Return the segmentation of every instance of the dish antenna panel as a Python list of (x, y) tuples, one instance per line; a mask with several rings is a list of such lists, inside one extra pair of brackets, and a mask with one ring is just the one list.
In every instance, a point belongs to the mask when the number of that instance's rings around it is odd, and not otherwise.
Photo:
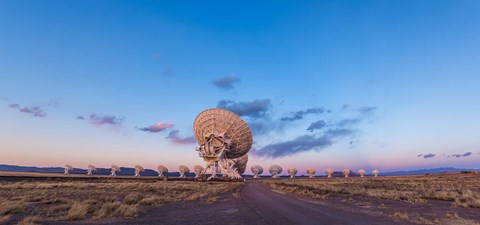
[(88, 165), (87, 174), (88, 175), (93, 175), (93, 172), (97, 170), (95, 166), (91, 165)]
[(64, 168), (64, 174), (67, 175), (71, 173), (69, 172), (73, 170), (73, 167), (70, 165), (66, 164)]
[(312, 168), (310, 168), (306, 170), (306, 172), (309, 177), (309, 178), (313, 178), (316, 172), (316, 170)]
[(295, 178), (295, 176), (297, 173), (298, 172), (296, 168), (289, 168), (287, 171), (290, 176), (290, 178)]
[(195, 178), (199, 178), (203, 173), (204, 172), (204, 168), (203, 167), (199, 165), (196, 165), (194, 166)]
[(111, 168), (111, 176), (116, 176), (116, 172), (120, 172), (121, 171), (120, 167), (119, 167), (116, 165), (112, 165)]
[(260, 174), (264, 173), (263, 172), (263, 168), (259, 165), (253, 165), (251, 168), (251, 170), (253, 174), (253, 179), (258, 179), (260, 178)]
[(189, 168), (187, 166), (183, 165), (181, 165), (180, 167), (179, 165), (179, 169), (180, 177), (178, 178), (186, 178), (185, 174), (190, 172)]
[(216, 174), (221, 173), (227, 177), (239, 179), (246, 168), (246, 164), (240, 158), (241, 164), (233, 160), (246, 155), (250, 149), (253, 141), (252, 134), (248, 125), (238, 115), (228, 110), (215, 108), (213, 109), (208, 109), (200, 113), (196, 118), (193, 126), (195, 137), (199, 145), (196, 149), (201, 157), (205, 160), (206, 164), (205, 173), (211, 174), (208, 180), (216, 177)]
[(279, 175), (282, 171), (282, 167), (276, 164), (269, 166), (269, 171), (272, 176), (272, 178), (279, 178)]
[(164, 178), (168, 172), (168, 168), (162, 165), (160, 165), (157, 167), (158, 173), (160, 178)]
[(135, 172), (134, 176), (136, 177), (140, 177), (140, 174), (146, 170), (141, 166), (139, 165), (135, 165), (135, 170), (134, 174)]
[(379, 171), (380, 170), (373, 170), (372, 173), (374, 176), (374, 177), (378, 177)]

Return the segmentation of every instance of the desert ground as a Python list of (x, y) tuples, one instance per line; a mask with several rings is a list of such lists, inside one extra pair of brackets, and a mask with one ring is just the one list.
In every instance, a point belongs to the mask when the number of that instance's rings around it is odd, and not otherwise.
[(196, 224), (375, 224), (480, 224), (480, 174), (453, 174), (387, 177), (315, 178), (284, 178), (276, 179), (264, 178), (257, 180), (248, 179), (244, 182), (198, 181), (191, 179), (181, 180), (171, 179), (167, 181), (154, 177), (120, 177), (48, 174), (18, 173), (0, 172), (0, 224)]

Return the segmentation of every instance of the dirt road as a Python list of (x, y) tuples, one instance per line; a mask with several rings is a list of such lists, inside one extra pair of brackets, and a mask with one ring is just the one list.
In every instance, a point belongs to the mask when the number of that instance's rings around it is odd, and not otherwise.
[(336, 224), (340, 225), (347, 224), (364, 225), (385, 224), (397, 224), (393, 221), (387, 220), (384, 218), (380, 218), (367, 215), (343, 211), (326, 205), (322, 205), (311, 199), (303, 197), (270, 190), (263, 184), (252, 182), (247, 182), (241, 193), (241, 199), (250, 209), (262, 218), (263, 222), (270, 224), (284, 225), (291, 224)]
[(273, 191), (268, 188), (266, 184), (259, 183), (252, 181), (247, 181), (239, 193), (229, 193), (219, 196), (215, 202), (200, 201), (179, 203), (171, 203), (150, 208), (142, 215), (133, 219), (116, 219), (104, 221), (55, 221), (47, 222), (46, 224), (119, 224), (127, 225), (146, 224), (177, 224), (188, 225), (221, 224), (237, 225), (244, 224), (267, 225), (298, 225), (305, 224), (312, 225), (316, 224), (335, 225), (351, 225), (400, 224), (411, 224), (405, 221), (401, 222), (395, 221), (387, 217), (377, 217), (361, 213), (348, 212), (349, 208), (353, 210), (355, 206), (347, 204), (348, 209), (336, 207), (330, 203), (306, 197)]

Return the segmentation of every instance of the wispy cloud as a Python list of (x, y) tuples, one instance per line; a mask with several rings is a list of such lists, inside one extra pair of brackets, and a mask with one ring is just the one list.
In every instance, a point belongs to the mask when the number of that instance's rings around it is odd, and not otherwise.
[(251, 153), (258, 156), (266, 157), (275, 158), (293, 155), (302, 152), (314, 150), (320, 150), (330, 146), (339, 138), (345, 137), (351, 135), (354, 131), (343, 129), (335, 129), (333, 130), (329, 130), (324, 134), (319, 136), (309, 135), (305, 135), (299, 136), (289, 141), (279, 142), (267, 145), (261, 148), (257, 149), (252, 149)]
[(139, 130), (152, 133), (157, 133), (165, 130), (169, 128), (174, 127), (174, 124), (172, 123), (167, 123), (159, 122), (155, 124), (147, 127), (141, 128), (136, 128)]
[(453, 154), (446, 157), (453, 158), (467, 157), (472, 155), (472, 152), (467, 152), (463, 154)]
[(223, 100), (219, 102), (218, 101), (217, 107), (229, 110), (235, 113), (240, 116), (243, 116), (253, 118), (257, 118), (264, 117), (271, 106), (271, 100), (269, 99), (258, 99), (251, 102), (236, 102), (229, 100)]
[(229, 90), (234, 89), (234, 84), (240, 82), (241, 82), (241, 80), (240, 78), (236, 76), (231, 75), (229, 76), (221, 77), (217, 79), (212, 82), (217, 88), (225, 90)]
[(114, 116), (99, 116), (95, 114), (91, 114), (89, 117), (89, 119), (90, 123), (96, 126), (110, 125), (115, 126), (119, 126), (123, 123), (124, 119), (125, 118), (121, 118)]
[(356, 133), (358, 131), (353, 129), (339, 128), (334, 128), (326, 131), (325, 134), (331, 137), (338, 137), (352, 135)]
[(359, 110), (360, 113), (366, 115), (371, 115), (375, 113), (378, 109), (377, 107), (369, 106), (363, 106), (365, 107), (361, 107)]
[(432, 153), (427, 153), (429, 154), (418, 154), (417, 157), (423, 157), (425, 159), (432, 158), (436, 156), (436, 155)]
[(9, 107), (12, 108), (17, 109), (19, 112), (28, 114), (34, 117), (42, 117), (40, 118), (46, 117), (47, 114), (44, 111), (40, 106), (23, 106), (23, 107), (18, 104), (14, 103), (16, 104), (10, 104)]
[(313, 132), (315, 130), (319, 130), (327, 126), (326, 122), (324, 120), (320, 120), (312, 123), (311, 124), (307, 129), (307, 131)]
[[(376, 107), (363, 107), (360, 111), (354, 110), (358, 113), (355, 117), (340, 119), (342, 120), (327, 123), (325, 120), (318, 120), (311, 123), (305, 130), (309, 132), (315, 132), (315, 134), (306, 134), (300, 135), (291, 140), (267, 144), (263, 146), (257, 146), (250, 151), (257, 156), (268, 157), (274, 158), (288, 156), (307, 151), (316, 150), (321, 150), (333, 145), (338, 142), (348, 141), (351, 146), (361, 141), (358, 136), (361, 132), (360, 125), (365, 119), (374, 115)], [(268, 115), (259, 119), (248, 121), (247, 122), (255, 135), (262, 137), (263, 134), (270, 134), (273, 132), (283, 132), (284, 129), (290, 127), (288, 122), (298, 120), (305, 119), (305, 115), (312, 114), (322, 114), (328, 111), (321, 107), (315, 107), (293, 112), (288, 116), (282, 117), (277, 120), (273, 119)]]
[(324, 136), (318, 137), (311, 135), (302, 135), (292, 140), (283, 142), (279, 142), (267, 145), (259, 149), (252, 149), (251, 153), (258, 156), (276, 158), (286, 156), (293, 155), (300, 152), (308, 151), (314, 149), (318, 150), (332, 145), (332, 141), (328, 138)]
[[(318, 150), (324, 149), (338, 142), (346, 141), (352, 145), (360, 141), (358, 136), (361, 131), (360, 126), (363, 120), (373, 115), (375, 110), (373, 107), (363, 109), (354, 118), (346, 118), (338, 121), (328, 122), (321, 120), (313, 121), (306, 129), (306, 133), (290, 140), (270, 143), (252, 148), (251, 153), (258, 156), (274, 158), (288, 156), (307, 151)], [(246, 122), (250, 127), (254, 136), (258, 139), (283, 132), (290, 127), (295, 126), (290, 121), (305, 119), (305, 115), (312, 114), (322, 114), (328, 111), (322, 107), (314, 107), (292, 112), (287, 116), (281, 117), (277, 119), (271, 117), (270, 111), (272, 107), (269, 99), (257, 100), (250, 102), (236, 102), (225, 100), (219, 102), (217, 107), (228, 109), (242, 116), (247, 117)]]
[(336, 125), (340, 127), (347, 127), (358, 124), (361, 122), (361, 119), (355, 118), (353, 119), (344, 119), (338, 122), (337, 123)]
[(325, 112), (325, 109), (322, 107), (317, 107), (315, 108), (310, 108), (305, 110), (301, 110), (294, 112), (292, 112), (290, 116), (282, 117), (281, 120), (284, 121), (292, 121), (299, 120), (303, 119), (305, 115), (312, 114), (320, 114)]
[(168, 139), (174, 144), (179, 144), (186, 145), (195, 144), (196, 142), (195, 138), (193, 137), (180, 137), (179, 134), (179, 130), (172, 130), (166, 138), (167, 139)]
[(258, 137), (267, 134), (271, 132), (279, 132), (283, 130), (284, 129), (284, 125), (285, 124), (280, 121), (274, 120), (267, 116), (264, 117), (252, 120), (246, 120), (246, 122), (249, 126), (254, 136)]

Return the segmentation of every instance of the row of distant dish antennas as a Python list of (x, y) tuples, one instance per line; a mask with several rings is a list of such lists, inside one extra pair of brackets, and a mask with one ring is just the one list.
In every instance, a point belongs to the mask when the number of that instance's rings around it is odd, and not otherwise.
[[(168, 168), (160, 164), (157, 168), (158, 173), (160, 178), (163, 178), (168, 172)], [(186, 178), (185, 173), (190, 173), (190, 169), (186, 166), (184, 165), (180, 165), (179, 168), (180, 178)], [(198, 165), (194, 166), (194, 170), (196, 177), (194, 178), (197, 178), (201, 176), (204, 172), (204, 168), (201, 166)], [(135, 177), (139, 177), (145, 170), (142, 166), (139, 165), (135, 165), (134, 169), (135, 169), (134, 175)], [(121, 168), (120, 167), (116, 165), (112, 165), (111, 168), (111, 172), (110, 176), (116, 176), (116, 172), (121, 172)], [(93, 175), (93, 172), (97, 171), (96, 167), (92, 165), (88, 165), (87, 171), (87, 175)], [(73, 166), (66, 164), (64, 170), (64, 174), (68, 175), (73, 170)]]
[[(269, 171), (272, 176), (272, 178), (279, 178), (279, 175), (282, 171), (282, 167), (278, 165), (275, 164), (269, 167)], [(256, 179), (260, 178), (260, 176), (263, 172), (263, 168), (261, 166), (257, 165), (252, 165), (251, 170), (253, 174), (253, 178)], [(290, 176), (290, 178), (294, 178), (298, 172), (296, 168), (290, 168), (286, 171)], [(312, 168), (310, 168), (306, 170), (307, 175), (311, 178), (313, 178), (316, 172), (316, 170)], [(331, 178), (334, 172), (334, 170), (330, 168), (329, 168), (325, 170), (325, 174), (326, 174), (328, 178)], [(345, 177), (349, 177), (350, 172), (352, 171), (349, 169), (343, 169), (342, 172), (343, 173)], [(358, 169), (358, 174), (363, 178), (366, 173), (365, 169), (360, 169), (359, 171)], [(375, 176), (373, 177), (377, 177), (379, 173), (379, 170), (373, 170), (371, 174)]]
[[(269, 171), (273, 178), (279, 178), (279, 175), (283, 170), (281, 166), (275, 164), (269, 167)], [(254, 179), (258, 179), (263, 172), (263, 168), (258, 165), (252, 165), (251, 169)], [(203, 174), (205, 173), (205, 169), (199, 165), (195, 165), (194, 168), (195, 178), (199, 178)], [(157, 168), (158, 173), (160, 178), (163, 178), (168, 172), (168, 168), (160, 164)], [(190, 173), (190, 169), (184, 165), (180, 165), (179, 168), (180, 178), (186, 178), (185, 173)], [(141, 165), (135, 165), (135, 169), (134, 176), (139, 177), (145, 170)], [(294, 178), (298, 172), (296, 168), (290, 168), (286, 171), (290, 176), (290, 178)], [(120, 167), (113, 165), (111, 167), (111, 172), (110, 176), (116, 176), (116, 173), (121, 171)], [(316, 173), (316, 169), (310, 168), (306, 170), (307, 175), (312, 179)], [(87, 175), (93, 175), (93, 172), (97, 170), (95, 166), (89, 164), (87, 171)], [(328, 178), (331, 178), (335, 170), (329, 168), (324, 171)], [(73, 170), (73, 166), (66, 164), (64, 172), (66, 174), (70, 174), (69, 172)], [(348, 169), (343, 169), (342, 172), (345, 177), (348, 177), (352, 170)], [(359, 169), (357, 173), (363, 178), (366, 173), (365, 169)], [(379, 173), (379, 170), (373, 170), (371, 174), (377, 177)]]

